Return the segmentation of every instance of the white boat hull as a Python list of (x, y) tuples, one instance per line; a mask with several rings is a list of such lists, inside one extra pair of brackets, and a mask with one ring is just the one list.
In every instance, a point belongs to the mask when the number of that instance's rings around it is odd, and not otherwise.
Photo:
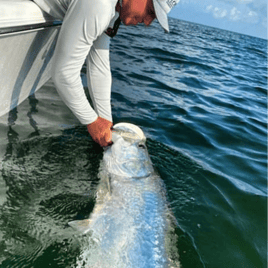
[[(42, 12), (37, 5), (30, 1), (0, 1), (0, 13), (5, 9), (6, 18), (1, 17), (0, 22), (0, 111), (0, 117), (13, 109), (42, 86), (50, 77), (51, 61), (60, 26), (59, 24), (55, 24), (53, 19)], [(32, 10), (31, 14), (35, 14), (27, 21), (23, 9)], [(19, 14), (22, 14), (23, 18), (20, 19)], [(16, 16), (16, 8), (19, 9)], [(9, 15), (12, 14), (13, 18)]]

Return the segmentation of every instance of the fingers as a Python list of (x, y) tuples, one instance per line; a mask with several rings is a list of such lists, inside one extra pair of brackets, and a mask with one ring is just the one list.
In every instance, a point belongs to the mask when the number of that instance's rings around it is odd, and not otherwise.
[(107, 132), (106, 130), (103, 136), (102, 142), (99, 144), (103, 147), (104, 147), (108, 146), (112, 144), (112, 136), (111, 129), (107, 129), (109, 130)]
[(100, 145), (102, 147), (104, 147), (112, 144), (112, 134), (111, 130), (113, 123), (103, 118), (99, 117), (98, 116), (97, 120), (87, 126), (88, 131), (94, 141)]
[(111, 139), (112, 141), (112, 136), (111, 129), (113, 124), (109, 121), (105, 119), (101, 118), (100, 117), (101, 127), (101, 140), (99, 144), (103, 147), (105, 147), (112, 144)]
[(100, 138), (96, 141), (101, 147), (105, 147), (111, 144), (111, 142), (108, 137), (108, 135), (106, 135), (99, 137)]

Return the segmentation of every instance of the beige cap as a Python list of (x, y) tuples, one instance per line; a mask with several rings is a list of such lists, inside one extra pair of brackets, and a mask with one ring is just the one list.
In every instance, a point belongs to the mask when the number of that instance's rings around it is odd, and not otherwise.
[(171, 10), (180, 0), (153, 0), (154, 10), (155, 8), (156, 17), (161, 26), (163, 27), (166, 32), (169, 32), (168, 18), (167, 15)]

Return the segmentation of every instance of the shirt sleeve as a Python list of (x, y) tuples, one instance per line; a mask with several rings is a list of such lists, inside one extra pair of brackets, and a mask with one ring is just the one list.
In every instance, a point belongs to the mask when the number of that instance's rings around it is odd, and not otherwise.
[(104, 33), (96, 40), (95, 40), (87, 58), (87, 79), (89, 92), (96, 112), (99, 116), (108, 120), (112, 122), (111, 105), (111, 88), (112, 78), (110, 69), (109, 50), (110, 38)]
[[(86, 97), (81, 80), (80, 73), (82, 67), (93, 45), (94, 41), (98, 39), (108, 27), (111, 20), (114, 15), (114, 11), (111, 5), (107, 5), (103, 0), (79, 0), (77, 1), (72, 1), (65, 15), (58, 39), (53, 58), (52, 77), (58, 92), (62, 99), (82, 124), (89, 124), (96, 120), (98, 115), (91, 107)], [(111, 78), (108, 79), (107, 85), (111, 86)], [(108, 58), (104, 56), (106, 63), (109, 58), (109, 53)], [(97, 92), (99, 89), (95, 88), (93, 92)], [(95, 103), (99, 101), (95, 98)], [(98, 86), (98, 81), (95, 85)]]

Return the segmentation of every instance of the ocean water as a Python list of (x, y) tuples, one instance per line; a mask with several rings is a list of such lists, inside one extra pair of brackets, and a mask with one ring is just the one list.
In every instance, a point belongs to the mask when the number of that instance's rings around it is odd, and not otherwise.
[[(156, 22), (149, 27), (120, 27), (118, 34), (111, 43), (111, 63), (113, 76), (112, 105), (114, 122), (129, 122), (139, 125), (146, 133), (148, 149), (154, 165), (164, 182), (169, 203), (177, 222), (178, 248), (183, 268), (205, 267), (210, 268), (264, 268), (267, 264), (267, 40), (265, 40), (173, 19), (170, 19), (170, 34), (164, 34)], [(98, 184), (98, 170), (103, 150), (93, 143), (86, 130), (61, 101), (51, 80), (37, 92), (11, 112), (0, 119), (0, 268), (74, 267), (80, 249), (78, 239), (66, 225), (71, 220), (87, 218), (94, 207), (96, 188)], [(85, 68), (82, 68), (82, 77), (85, 82)]]

